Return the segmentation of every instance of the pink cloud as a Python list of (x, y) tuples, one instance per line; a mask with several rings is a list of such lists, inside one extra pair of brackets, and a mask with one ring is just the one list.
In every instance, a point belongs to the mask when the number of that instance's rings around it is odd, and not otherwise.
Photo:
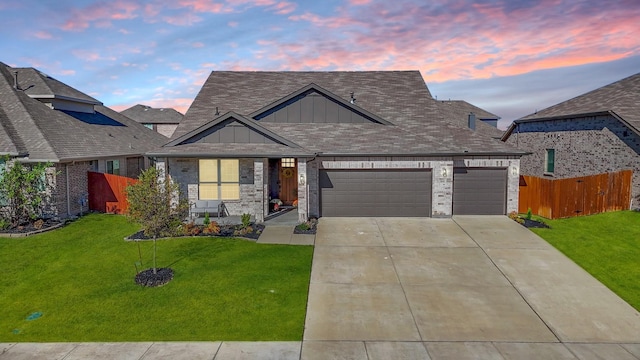
[(39, 39), (52, 39), (53, 37), (54, 36), (50, 33), (45, 31), (38, 31), (34, 33), (33, 36)]
[(228, 26), (234, 28), (238, 26), (239, 24), (240, 23), (233, 21), (231, 21), (227, 23)]
[(203, 20), (202, 18), (194, 14), (188, 13), (175, 16), (167, 16), (163, 17), (163, 21), (172, 25), (179, 26), (190, 26)]
[(61, 28), (67, 31), (81, 31), (90, 27), (92, 23), (102, 27), (109, 27), (112, 20), (119, 20), (132, 19), (137, 17), (136, 12), (139, 8), (135, 1), (121, 0), (102, 3), (95, 3), (84, 8), (75, 8), (70, 11), (70, 15), (64, 23)]
[(194, 42), (193, 44), (192, 42), (192, 47), (195, 48), (203, 48), (205, 46), (204, 43), (200, 42)]
[(297, 4), (291, 2), (283, 1), (279, 2), (271, 7), (275, 13), (280, 14), (287, 14), (291, 13), (296, 10)]
[[(449, 2), (445, 5), (436, 3), (419, 7), (412, 2), (399, 0), (391, 6), (376, 1), (366, 6), (341, 8), (330, 17), (308, 12), (288, 17), (292, 21), (308, 23), (311, 27), (308, 33), (301, 34), (305, 42), (283, 42), (279, 39), (258, 41), (259, 48), (254, 53), (256, 59), (266, 59), (282, 69), (299, 70), (326, 70), (420, 69), (428, 80), (436, 82), (459, 79), (484, 78), (522, 74), (535, 70), (614, 60), (639, 53), (640, 39), (635, 34), (640, 7), (619, 6), (595, 11), (586, 5), (564, 4), (557, 0), (546, 0), (536, 3), (510, 3), (468, 6), (462, 3)], [(567, 12), (571, 13), (572, 21), (566, 21)]]
[(181, 7), (188, 7), (192, 9), (197, 12), (220, 13), (229, 12), (229, 8), (228, 10), (223, 3), (221, 3), (209, 0), (181, 0), (178, 2)]

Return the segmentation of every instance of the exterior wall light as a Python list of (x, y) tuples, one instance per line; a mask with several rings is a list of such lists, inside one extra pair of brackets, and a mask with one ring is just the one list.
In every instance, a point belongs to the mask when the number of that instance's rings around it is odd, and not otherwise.
[(514, 175), (514, 176), (519, 174), (519, 170), (517, 166), (513, 166), (512, 169), (512, 175)]
[(300, 174), (299, 179), (299, 185), (304, 186), (306, 182), (305, 176), (304, 174)]
[(447, 177), (448, 173), (448, 171), (446, 167), (442, 167), (441, 169), (441, 173), (442, 177)]

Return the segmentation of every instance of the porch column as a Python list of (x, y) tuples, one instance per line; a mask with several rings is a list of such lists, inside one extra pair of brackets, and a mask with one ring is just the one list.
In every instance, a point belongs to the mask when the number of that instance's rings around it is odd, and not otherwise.
[(519, 191), (520, 169), (520, 159), (514, 159), (510, 160), (508, 168), (507, 197), (507, 206), (506, 213), (508, 214), (511, 212), (519, 210)]
[(453, 161), (434, 161), (432, 169), (432, 217), (452, 217), (453, 195)]
[(298, 166), (297, 170), (298, 178), (296, 180), (298, 184), (298, 222), (304, 222), (308, 220), (308, 193), (307, 172), (307, 168), (306, 159), (300, 157), (297, 162)]
[(255, 219), (255, 223), (260, 223), (264, 222), (264, 192), (265, 194), (264, 185), (264, 159), (256, 159), (254, 162), (254, 187), (253, 212)]

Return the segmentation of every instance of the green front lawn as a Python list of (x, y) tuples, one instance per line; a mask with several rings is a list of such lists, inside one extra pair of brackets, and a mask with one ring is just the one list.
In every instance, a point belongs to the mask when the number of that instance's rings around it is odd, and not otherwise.
[(640, 212), (622, 211), (574, 218), (554, 220), (544, 220), (552, 229), (531, 229), (536, 233), (562, 252), (604, 284), (635, 308), (640, 311)]
[[(121, 216), (92, 214), (82, 218), (61, 229), (25, 238), (0, 238), (0, 342), (108, 341), (285, 340), (302, 340), (313, 248), (309, 246), (263, 245), (249, 241), (224, 238), (182, 238), (158, 241), (158, 267), (172, 267), (175, 273), (174, 279), (162, 288), (145, 288), (135, 284), (135, 262), (139, 260), (137, 243), (122, 240), (139, 229)], [(152, 242), (141, 242), (145, 269), (151, 266)], [(42, 313), (40, 318), (28, 320), (29, 315)]]

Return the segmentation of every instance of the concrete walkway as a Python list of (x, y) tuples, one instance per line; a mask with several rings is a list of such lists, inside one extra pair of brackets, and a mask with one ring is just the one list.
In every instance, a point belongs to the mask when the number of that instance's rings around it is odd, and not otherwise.
[(298, 214), (297, 209), (292, 209), (292, 210), (272, 218), (265, 222), (265, 227), (257, 242), (261, 244), (276, 244), (299, 245), (314, 245), (315, 239), (315, 235), (301, 234), (294, 234), (294, 229), (298, 223)]
[[(316, 238), (304, 337), (302, 342), (181, 342), (0, 344), (0, 360), (13, 359), (281, 359), (601, 359), (640, 360), (640, 314), (583, 270), (536, 235), (503, 216), (465, 216), (452, 219), (347, 219), (321, 218)], [(278, 233), (280, 225), (266, 225), (274, 239), (286, 239), (288, 235)]]

